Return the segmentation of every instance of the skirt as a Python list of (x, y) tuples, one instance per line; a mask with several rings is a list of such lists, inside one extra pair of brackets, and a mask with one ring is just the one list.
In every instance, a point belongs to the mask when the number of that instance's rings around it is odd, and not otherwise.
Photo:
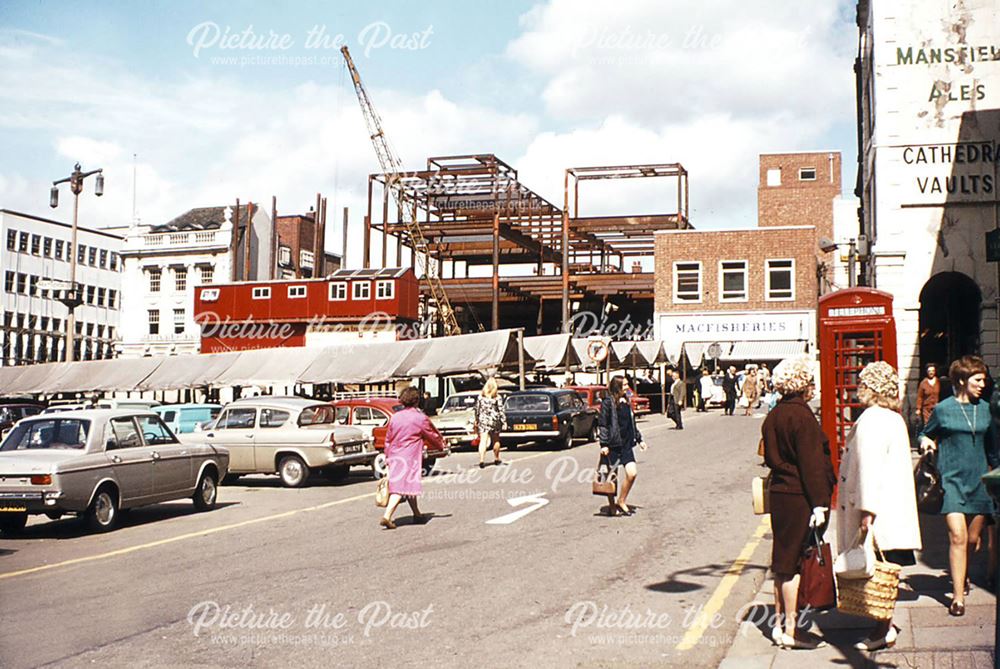
[(803, 550), (810, 531), (809, 522), (812, 512), (805, 496), (801, 494), (772, 492), (770, 502), (772, 532), (773, 536), (771, 570), (776, 575), (791, 577), (799, 573)]

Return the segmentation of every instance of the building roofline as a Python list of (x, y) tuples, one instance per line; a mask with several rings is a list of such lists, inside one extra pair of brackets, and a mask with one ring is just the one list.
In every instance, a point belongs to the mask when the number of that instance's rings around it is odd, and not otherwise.
[(820, 150), (815, 150), (788, 151), (778, 152), (763, 152), (758, 155), (761, 156), (770, 156), (793, 155), (824, 154), (842, 154), (841, 149), (834, 149)]
[(764, 231), (791, 230), (797, 230), (816, 229), (816, 226), (810, 225), (798, 225), (794, 226), (759, 226), (751, 228), (702, 229), (668, 230), (656, 231), (653, 235), (678, 234), (690, 234), (695, 233), (702, 234), (721, 233), (744, 232), (754, 233)]
[[(72, 225), (67, 223), (17, 211), (4, 208), (0, 208), (0, 213), (5, 213), (60, 226), (67, 228), (72, 229)], [(76, 229), (124, 241), (124, 237), (109, 233), (95, 228), (91, 228), (86, 226), (78, 225)]]

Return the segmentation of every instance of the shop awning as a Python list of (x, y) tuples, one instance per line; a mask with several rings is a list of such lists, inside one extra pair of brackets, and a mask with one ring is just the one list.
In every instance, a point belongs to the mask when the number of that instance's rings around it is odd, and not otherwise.
[(735, 360), (756, 361), (760, 360), (777, 361), (788, 357), (805, 353), (809, 342), (802, 340), (777, 340), (775, 341), (753, 341), (735, 342), (731, 351), (728, 356), (723, 356), (724, 359)]
[(579, 366), (580, 362), (576, 350), (571, 343), (571, 334), (553, 334), (527, 337), (523, 340), (526, 353), (536, 360), (544, 369), (549, 371), (566, 369), (575, 366)]
[(218, 377), (232, 366), (240, 356), (240, 351), (208, 354), (197, 354), (177, 356), (162, 360), (163, 364), (156, 368), (147, 378), (137, 385), (135, 389), (142, 391), (170, 390), (210, 386)]

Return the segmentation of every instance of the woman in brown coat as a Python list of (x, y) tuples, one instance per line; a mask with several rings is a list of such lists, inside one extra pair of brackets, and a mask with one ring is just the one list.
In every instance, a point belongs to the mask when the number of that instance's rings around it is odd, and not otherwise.
[[(812, 649), (825, 644), (796, 635), (797, 601), (802, 552), (812, 528), (817, 527), (822, 534), (825, 529), (835, 479), (827, 441), (808, 403), (815, 389), (811, 361), (807, 358), (793, 358), (781, 362), (774, 370), (773, 386), (783, 396), (762, 424), (765, 462), (771, 471), (770, 504), (773, 539), (771, 567), (775, 584), (775, 608), (777, 625), (772, 632), (772, 640), (783, 648)], [(780, 625), (784, 616), (783, 631)]]

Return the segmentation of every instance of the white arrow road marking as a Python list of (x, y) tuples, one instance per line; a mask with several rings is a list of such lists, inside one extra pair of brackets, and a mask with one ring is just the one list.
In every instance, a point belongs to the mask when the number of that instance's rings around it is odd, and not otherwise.
[(527, 507), (503, 516), (486, 521), (486, 524), (510, 524), (536, 510), (541, 508), (549, 503), (549, 500), (544, 497), (545, 493), (541, 492), (533, 494), (514, 498), (508, 498), (507, 501), (511, 506), (516, 507), (525, 504), (532, 504)]

